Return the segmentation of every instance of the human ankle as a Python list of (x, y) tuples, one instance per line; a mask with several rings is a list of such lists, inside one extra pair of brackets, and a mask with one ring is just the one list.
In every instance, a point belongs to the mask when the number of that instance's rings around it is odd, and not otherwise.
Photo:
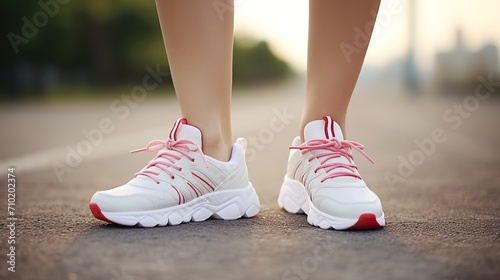
[[(221, 123), (221, 122), (214, 120), (207, 121), (207, 119), (200, 120), (195, 118), (191, 118), (187, 117), (190, 124), (196, 127), (201, 131), (202, 135), (202, 150), (204, 154), (218, 160), (223, 161), (227, 161), (230, 159), (233, 145), (230, 124)], [(193, 121), (190, 119), (194, 119)]]
[(227, 141), (223, 141), (221, 138), (213, 140), (209, 139), (203, 138), (203, 153), (206, 155), (221, 161), (225, 162), (230, 160), (231, 156), (232, 148), (232, 144)]

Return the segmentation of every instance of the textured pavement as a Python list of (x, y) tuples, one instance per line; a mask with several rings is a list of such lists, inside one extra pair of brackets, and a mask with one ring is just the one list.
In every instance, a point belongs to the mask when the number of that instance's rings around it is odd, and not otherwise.
[[(349, 112), (347, 138), (365, 144), (366, 152), (377, 162), (374, 166), (355, 154), (362, 175), (383, 202), (387, 226), (379, 231), (343, 231), (323, 230), (309, 226), (304, 215), (291, 215), (280, 210), (276, 201), (286, 165), (287, 148), (297, 131), (301, 111), (303, 84), (289, 85), (237, 90), (233, 102), (233, 133), (249, 139), (249, 171), (262, 203), (261, 213), (254, 218), (235, 221), (209, 220), (205, 222), (154, 228), (130, 228), (107, 224), (93, 218), (88, 208), (89, 199), (95, 191), (116, 186), (125, 182), (154, 155), (145, 153), (130, 155), (127, 151), (145, 146), (151, 139), (164, 138), (179, 113), (174, 97), (149, 97), (133, 106), (113, 99), (73, 104), (0, 104), (1, 145), (0, 150), (0, 227), (0, 279), (294, 279), (499, 279), (500, 275), (500, 145), (500, 99), (491, 97), (481, 101), (473, 96), (406, 98), (396, 89), (376, 90), (358, 87)], [(7, 226), (7, 166), (16, 166), (16, 273), (7, 270), (7, 242), (10, 232)], [(86, 133), (90, 134), (101, 129), (102, 140), (85, 147)], [(56, 174), (54, 166), (66, 166), (65, 173)], [(68, 158), (68, 154), (79, 149), (85, 153)]]

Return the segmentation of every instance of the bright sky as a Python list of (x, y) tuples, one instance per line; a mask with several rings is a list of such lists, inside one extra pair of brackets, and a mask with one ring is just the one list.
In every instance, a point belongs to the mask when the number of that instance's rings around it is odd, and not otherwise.
[[(467, 47), (476, 50), (487, 43), (494, 43), (500, 47), (500, 22), (499, 18), (500, 1), (496, 0), (416, 0), (417, 26), (417, 62), (424, 68), (428, 70), (432, 67), (435, 51), (447, 51), (453, 46), (457, 28), (461, 28)], [(248, 34), (256, 39), (263, 39), (269, 42), (276, 53), (288, 61), (298, 70), (305, 71), (306, 67), (308, 11), (308, 1), (304, 0), (235, 0), (235, 25), (236, 35)], [(367, 65), (382, 66), (394, 60), (406, 56), (408, 43), (408, 30), (409, 0), (383, 0), (379, 11), (384, 11), (389, 14), (387, 23), (382, 23), (380, 15), (378, 20), (379, 30), (371, 42), (366, 60)], [(397, 2), (402, 8), (400, 12), (395, 14), (389, 12), (390, 2)]]

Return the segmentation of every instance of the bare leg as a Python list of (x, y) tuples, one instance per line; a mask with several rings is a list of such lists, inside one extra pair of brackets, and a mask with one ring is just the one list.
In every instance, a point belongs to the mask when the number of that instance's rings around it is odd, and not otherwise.
[[(371, 14), (378, 11), (380, 0), (338, 0), (332, 1), (310, 0), (308, 60), (307, 83), (305, 108), (301, 122), (300, 132), (303, 140), (303, 128), (309, 121), (321, 119), (326, 115), (331, 116), (345, 131), (345, 120), (348, 105), (362, 66), (368, 44), (360, 47), (354, 43), (356, 34), (355, 27), (359, 28), (366, 36), (368, 41), (371, 36), (371, 28), (367, 34), (365, 28), (367, 26), (373, 27), (375, 17)], [(346, 57), (345, 52), (341, 48), (343, 42), (355, 47), (358, 51)]]
[[(195, 0), (156, 0), (160, 23), (169, 61), (170, 68), (177, 96), (183, 117), (187, 118), (190, 124), (198, 127), (203, 133), (203, 149), (204, 153), (217, 159), (225, 161), (229, 159), (232, 146), (232, 141), (230, 117), (230, 108), (232, 84), (232, 54), (234, 13), (233, 9), (224, 10), (223, 14), (214, 7), (213, 1)], [(228, 7), (233, 7), (233, 0), (217, 0)]]

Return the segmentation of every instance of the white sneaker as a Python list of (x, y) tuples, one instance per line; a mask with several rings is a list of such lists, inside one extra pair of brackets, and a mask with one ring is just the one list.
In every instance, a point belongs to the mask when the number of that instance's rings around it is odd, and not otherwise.
[(364, 147), (359, 143), (344, 140), (342, 132), (337, 123), (333, 121), (331, 117), (327, 116), (322, 120), (313, 121), (307, 124), (304, 131), (305, 143), (301, 144), (299, 136), (292, 142), (287, 171), (278, 199), (278, 204), (288, 212), (293, 213), (306, 213), (308, 222), (312, 225), (325, 229), (333, 228), (337, 230), (350, 229), (371, 229), (385, 226), (385, 219), (381, 203), (377, 195), (368, 188), (358, 172), (351, 153), (351, 148), (358, 151), (373, 163), (371, 159), (362, 151)]
[(98, 219), (123, 225), (149, 227), (171, 225), (177, 225), (183, 222), (196, 221), (203, 221), (211, 217), (228, 220), (254, 216), (259, 212), (260, 202), (255, 190), (249, 181), (245, 159), (246, 139), (240, 138), (233, 146), (231, 158), (228, 162), (222, 162), (203, 154), (202, 149), (202, 134), (199, 129), (188, 124), (186, 119), (179, 119), (172, 129), (166, 141), (155, 140), (149, 143), (146, 148), (131, 152), (160, 150), (155, 158), (139, 172), (135, 174), (133, 179), (126, 184), (109, 190), (96, 192), (92, 198), (89, 206), (94, 216)]

